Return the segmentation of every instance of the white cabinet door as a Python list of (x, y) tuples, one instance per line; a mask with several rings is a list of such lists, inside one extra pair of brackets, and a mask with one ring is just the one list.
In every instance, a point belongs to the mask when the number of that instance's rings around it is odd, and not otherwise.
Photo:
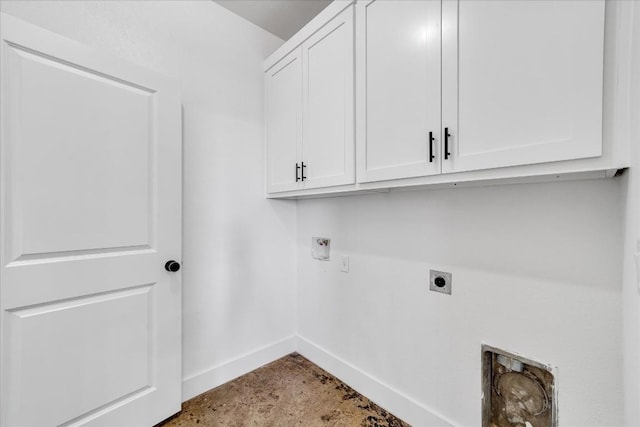
[(441, 1), (386, 1), (380, 0), (358, 2), (356, 11), (357, 43), (357, 103), (358, 125), (357, 133), (358, 165), (358, 182), (365, 182), (440, 174), (441, 94)]
[(304, 188), (326, 187), (353, 183), (355, 179), (354, 114), (354, 61), (353, 6), (350, 6), (333, 19), (303, 43), (302, 47), (303, 61), (303, 149), (302, 158), (305, 177)]
[(166, 260), (181, 260), (181, 150), (180, 99), (174, 83), (154, 73), (87, 48), (82, 45), (2, 13), (0, 49), (1, 114), (0, 221), (0, 309), (1, 351), (0, 426), (90, 425), (95, 426), (151, 426), (181, 409), (181, 275), (164, 269)]
[(600, 156), (602, 152), (602, 100), (603, 68), (604, 0), (551, 1), (485, 0), (464, 1), (444, 0), (443, 7), (443, 126), (449, 129), (449, 159), (443, 162), (443, 172), (465, 171)]
[(301, 48), (298, 47), (266, 72), (265, 76), (266, 96), (266, 111), (267, 193), (274, 193), (299, 189), (300, 171), (296, 168), (300, 166), (300, 147), (302, 135), (302, 81)]

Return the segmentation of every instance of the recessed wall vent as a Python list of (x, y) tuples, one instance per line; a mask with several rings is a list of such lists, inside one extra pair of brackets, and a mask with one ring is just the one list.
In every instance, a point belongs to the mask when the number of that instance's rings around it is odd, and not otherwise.
[(486, 345), (482, 345), (482, 385), (483, 389), (482, 404), (482, 427), (557, 427), (557, 408), (555, 388), (555, 378), (551, 367), (511, 353)]

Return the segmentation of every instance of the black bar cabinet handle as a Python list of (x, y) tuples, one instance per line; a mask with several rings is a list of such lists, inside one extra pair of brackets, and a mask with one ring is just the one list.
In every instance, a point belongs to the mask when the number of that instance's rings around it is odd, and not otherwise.
[(304, 180), (308, 177), (305, 176), (305, 168), (308, 166), (303, 163), (305, 162), (301, 162), (301, 175), (302, 181), (306, 181)]
[(444, 159), (446, 160), (448, 159), (450, 155), (449, 148), (449, 137), (451, 136), (449, 132), (449, 128), (445, 126), (444, 131), (444, 146), (445, 144), (444, 153)]
[(435, 156), (433, 154), (433, 144), (434, 140), (433, 133), (431, 130), (429, 133), (429, 160), (430, 164), (435, 158)]
[(300, 180), (298, 172), (301, 168), (298, 164), (297, 162), (296, 165), (296, 173), (295, 171), (296, 177), (296, 182), (299, 182)]

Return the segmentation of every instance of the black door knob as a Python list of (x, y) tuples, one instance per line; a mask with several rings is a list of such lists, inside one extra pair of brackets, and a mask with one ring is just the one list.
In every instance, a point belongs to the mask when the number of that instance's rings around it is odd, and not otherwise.
[(177, 261), (171, 260), (169, 261), (167, 261), (165, 265), (165, 269), (170, 272), (175, 272), (179, 271), (180, 267), (181, 267), (179, 263)]

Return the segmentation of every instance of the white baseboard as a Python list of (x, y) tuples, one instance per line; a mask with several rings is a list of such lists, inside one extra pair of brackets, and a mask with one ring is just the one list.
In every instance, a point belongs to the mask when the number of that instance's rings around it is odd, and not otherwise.
[(443, 427), (454, 427), (454, 423), (432, 409), (427, 407), (387, 385), (349, 363), (330, 353), (314, 343), (300, 336), (291, 336), (240, 356), (222, 364), (185, 378), (183, 382), (182, 396), (185, 401), (296, 351), (309, 360), (338, 378), (360, 393), (395, 415), (414, 426)]
[(265, 346), (235, 358), (222, 364), (190, 376), (183, 379), (182, 396), (183, 401), (190, 399), (202, 393), (234, 379), (293, 352), (296, 351), (296, 341), (295, 336), (292, 336)]
[(392, 388), (340, 358), (326, 351), (317, 345), (297, 335), (296, 340), (298, 353), (338, 378), (345, 383), (396, 416), (415, 426), (442, 427), (451, 427), (456, 425), (432, 409), (425, 406), (411, 398)]

